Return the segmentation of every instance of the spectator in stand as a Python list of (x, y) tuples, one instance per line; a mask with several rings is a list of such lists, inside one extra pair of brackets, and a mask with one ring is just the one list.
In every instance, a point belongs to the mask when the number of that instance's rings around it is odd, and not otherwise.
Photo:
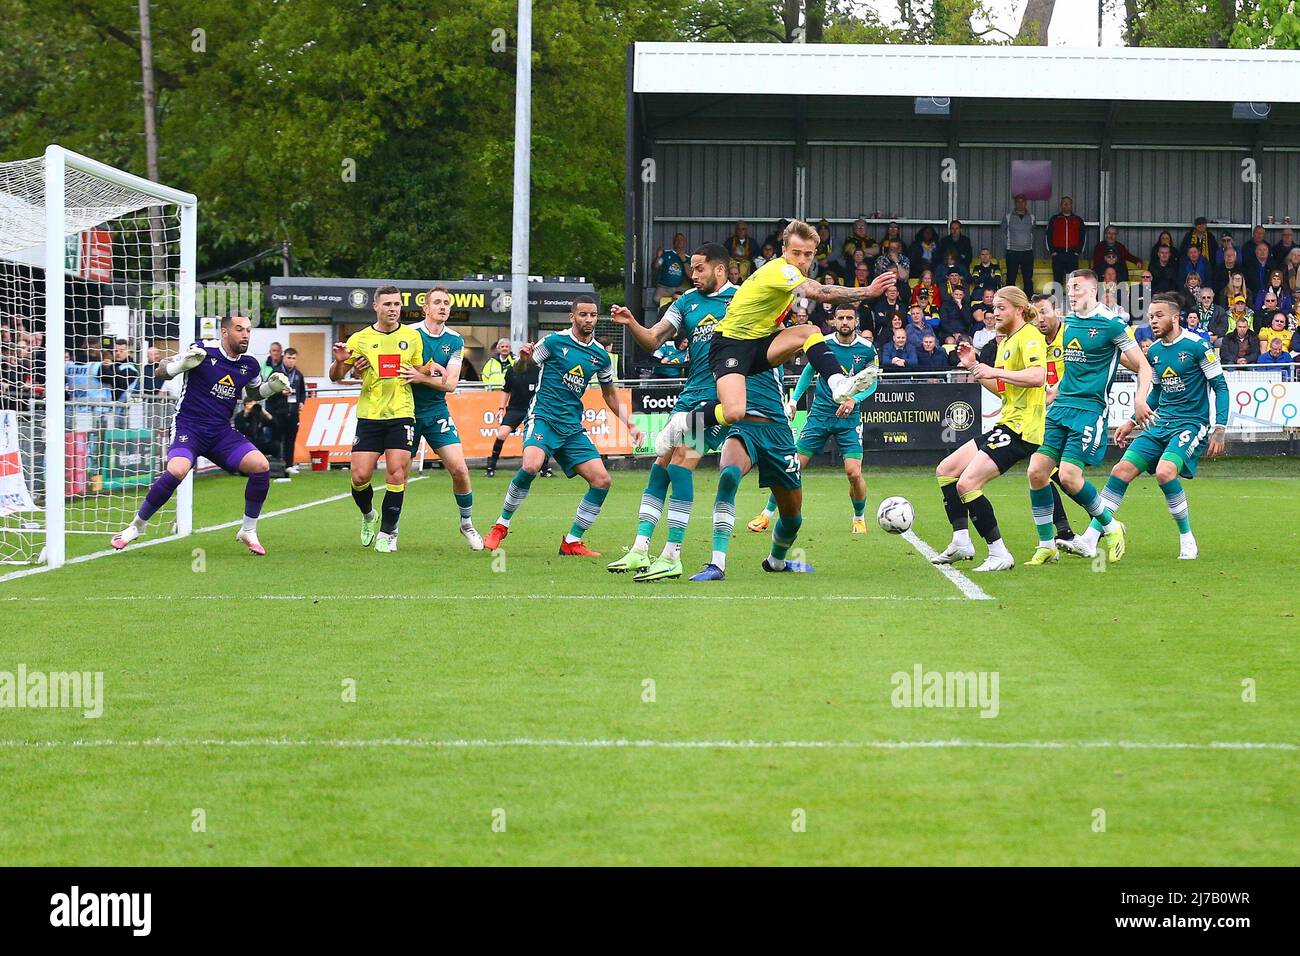
[(267, 457), (275, 457), (276, 450), (272, 434), (272, 416), (256, 401), (244, 400), (242, 406), (234, 415), (233, 424), (236, 430), (242, 434)]
[(1300, 248), (1293, 248), (1288, 254), (1285, 260), (1281, 265), (1284, 274), (1286, 285), (1292, 295), (1293, 299), (1300, 298)]
[(897, 328), (893, 333), (892, 339), (886, 343), (881, 353), (881, 367), (883, 371), (896, 372), (913, 371), (916, 367), (917, 360), (916, 349), (909, 343), (908, 332)]
[(1024, 291), (1028, 294), (1033, 294), (1034, 241), (1036, 224), (1032, 213), (1028, 209), (1026, 197), (1018, 193), (1014, 198), (1014, 208), (1003, 217), (1005, 259), (1007, 264), (1007, 285), (1015, 285), (1019, 273)]
[(920, 348), (922, 340), (926, 334), (932, 334), (934, 330), (927, 320), (924, 310), (920, 304), (911, 306), (909, 310), (909, 321), (905, 329), (909, 345), (916, 349)]
[(1276, 301), (1276, 308), (1284, 313), (1289, 313), (1291, 309), (1291, 295), (1286, 285), (1283, 270), (1275, 269), (1269, 274), (1267, 285), (1254, 296), (1254, 306), (1257, 311), (1262, 307), (1266, 296), (1271, 293)]
[(289, 390), (267, 398), (265, 405), (273, 420), (273, 430), (278, 446), (276, 451), (290, 474), (298, 475), (298, 468), (294, 459), (295, 453), (294, 449), (299, 429), (300, 411), (307, 398), (306, 379), (297, 367), (298, 355), (296, 348), (291, 347), (284, 350), (281, 371), (289, 381)]
[(1124, 265), (1125, 278), (1121, 281), (1127, 281), (1127, 264), (1141, 266), (1143, 261), (1133, 254), (1124, 244), (1119, 241), (1117, 227), (1108, 225), (1103, 234), (1103, 239), (1094, 248), (1091, 259), (1093, 271), (1101, 273), (1107, 250), (1111, 250), (1115, 252), (1118, 261)]
[[(1261, 309), (1255, 311), (1255, 331), (1262, 331), (1271, 329), (1275, 316), (1281, 315), (1285, 321), (1285, 313), (1281, 313), (1278, 304), (1276, 295), (1270, 291), (1265, 294)], [(1263, 350), (1263, 344), (1260, 349)]]
[(903, 314), (904, 304), (900, 297), (897, 285), (892, 285), (887, 287), (884, 294), (871, 302), (870, 307), (874, 328), (879, 332), (889, 329), (889, 320), (895, 314)]
[(980, 248), (979, 259), (970, 269), (970, 286), (974, 297), (981, 298), (985, 289), (996, 290), (1004, 285), (1001, 270), (997, 262), (993, 259), (989, 248), (985, 246)]
[(1229, 274), (1227, 283), (1221, 297), (1223, 304), (1230, 312), (1237, 303), (1247, 304), (1251, 297), (1245, 281), (1245, 275), (1240, 270)]
[(113, 402), (119, 402), (125, 400), (127, 394), (139, 377), (139, 369), (131, 359), (131, 344), (126, 338), (117, 338), (114, 343), (112, 361), (101, 366), (100, 375), (101, 384), (110, 391)]
[(1208, 330), (1201, 325), (1200, 314), (1196, 309), (1185, 313), (1183, 317), (1184, 327), (1184, 331), (1210, 344), (1210, 334)]
[(1221, 295), (1227, 284), (1231, 275), (1235, 273), (1240, 273), (1240, 263), (1236, 248), (1228, 248), (1223, 250), (1222, 260), (1215, 266), (1211, 284), (1217, 296)]
[(1181, 283), (1178, 264), (1173, 257), (1173, 249), (1167, 245), (1163, 245), (1157, 248), (1156, 253), (1150, 264), (1149, 270), (1152, 276), (1152, 289), (1154, 294), (1177, 291)]
[(1183, 292), (1189, 301), (1195, 302), (1199, 300), (1199, 294), (1201, 286), (1201, 282), (1200, 275), (1195, 272), (1189, 272), (1184, 279)]
[(1222, 363), (1226, 365), (1252, 365), (1259, 357), (1259, 341), (1251, 327), (1251, 320), (1242, 314), (1235, 318), (1235, 329), (1222, 340), (1220, 347)]
[(876, 261), (875, 269), (876, 275), (892, 270), (896, 270), (901, 267), (910, 273), (911, 267), (911, 261), (903, 252), (902, 240), (894, 239), (889, 242), (888, 250)]
[(957, 286), (953, 290), (950, 298), (941, 305), (939, 332), (945, 344), (956, 344), (958, 336), (970, 334), (973, 330), (973, 320), (970, 309), (966, 306), (964, 286)]
[(937, 309), (941, 302), (941, 297), (935, 284), (933, 271), (926, 267), (921, 273), (920, 281), (912, 291), (910, 302), (915, 305), (923, 294), (928, 296), (932, 305)]
[(903, 235), (901, 226), (897, 221), (891, 220), (887, 225), (885, 234), (882, 240), (882, 246), (886, 246), (894, 240), (898, 240), (901, 245), (905, 244), (903, 241)]
[(748, 225), (745, 221), (738, 221), (733, 230), (733, 234), (725, 240), (722, 244), (727, 250), (730, 262), (736, 266), (742, 281), (748, 277), (753, 270), (753, 260), (757, 252), (755, 240), (749, 236)]
[(1269, 343), (1275, 340), (1281, 340), (1284, 348), (1289, 351), (1293, 337), (1293, 332), (1288, 328), (1287, 317), (1283, 312), (1273, 312), (1269, 317), (1269, 324), (1261, 329), (1258, 334), (1260, 342), (1260, 349), (1261, 353), (1269, 347)]
[(1207, 287), (1199, 290), (1198, 308), (1200, 325), (1208, 331), (1210, 338), (1211, 345), (1216, 348), (1220, 347), (1222, 339), (1228, 334), (1229, 322), (1227, 310), (1216, 304), (1214, 290)]
[(481, 380), (479, 372), (466, 350), (462, 355), (462, 360), (460, 376), (460, 382), (480, 382)]
[(781, 248), (782, 242), (782, 236), (785, 229), (789, 224), (790, 220), (784, 218), (778, 221), (775, 231), (767, 236), (762, 244), (766, 245), (771, 244), (774, 250)]
[(963, 234), (963, 226), (960, 220), (955, 220), (950, 221), (948, 234), (939, 241), (938, 253), (942, 262), (950, 251), (956, 253), (956, 261), (965, 269), (969, 269), (973, 260), (972, 246), (969, 238)]
[(741, 273), (739, 265), (736, 261), (732, 260), (728, 264), (728, 281), (733, 285), (738, 286), (743, 283), (744, 277)]
[(1145, 325), (1149, 327), (1149, 310), (1154, 292), (1152, 284), (1153, 276), (1149, 269), (1143, 269), (1140, 275), (1139, 282), (1130, 287), (1129, 302), (1130, 312), (1138, 326)]
[(934, 334), (927, 334), (923, 339), (921, 348), (916, 354), (916, 363), (919, 371), (931, 371), (946, 372), (950, 366), (948, 353), (939, 347)]
[(162, 361), (162, 353), (159, 348), (150, 346), (146, 352), (146, 362), (137, 381), (135, 391), (144, 396), (152, 396), (159, 393), (164, 382), (157, 377), (158, 366)]
[(954, 287), (954, 283), (965, 286), (969, 281), (969, 274), (964, 266), (959, 260), (955, 250), (948, 248), (942, 252), (943, 261), (934, 272), (934, 282), (939, 288), (942, 296), (950, 293)]
[(932, 270), (940, 264), (940, 260), (937, 254), (938, 248), (938, 236), (934, 226), (926, 225), (917, 230), (908, 253), (913, 269), (928, 269)]
[(279, 342), (272, 342), (269, 347), (268, 351), (268, 355), (262, 366), (262, 376), (264, 379), (274, 372), (279, 371), (282, 363), (283, 353), (283, 345)]
[[(653, 268), (657, 276), (657, 284), (653, 294), (654, 305), (659, 306), (679, 291), (684, 291), (690, 259), (687, 249), (687, 237), (679, 232), (674, 235), (671, 249), (665, 250), (661, 244), (656, 250)], [(501, 373), (504, 382), (504, 368)], [(483, 374), (487, 374), (486, 364)]]
[(1257, 360), (1257, 365), (1261, 366), (1272, 367), (1280, 366), (1282, 371), (1281, 380), (1290, 381), (1292, 377), (1294, 359), (1281, 338), (1274, 338), (1269, 341), (1268, 350), (1260, 355)]
[(495, 342), (491, 356), (484, 361), (481, 371), (481, 380), (484, 385), (493, 389), (499, 389), (503, 386), (506, 373), (514, 361), (512, 356), (510, 338), (502, 337)]
[(1162, 246), (1169, 246), (1172, 250), (1174, 246), (1172, 235), (1170, 231), (1164, 230), (1158, 236), (1156, 242), (1152, 245), (1148, 259), (1148, 262), (1154, 264), (1157, 258), (1158, 249)]
[(1147, 324), (1133, 327), (1132, 331), (1134, 339), (1139, 345), (1146, 346), (1150, 344), (1154, 339), (1154, 334), (1151, 328), (1148, 317)]
[(976, 307), (973, 311), (979, 324), (972, 337), (972, 344), (977, 351), (982, 351), (986, 344), (996, 338), (996, 318), (991, 310), (985, 310), (982, 305)]
[(922, 290), (917, 299), (916, 306), (922, 309), (926, 323), (932, 330), (937, 330), (940, 320), (940, 307), (932, 301), (928, 291)]
[(985, 289), (983, 295), (982, 304), (986, 312), (993, 313), (993, 301), (995, 294), (995, 290)]
[(767, 262), (777, 257), (776, 246), (769, 242), (765, 242), (762, 247), (759, 256), (754, 259), (754, 268), (757, 269)]
[(1253, 294), (1258, 292), (1268, 285), (1269, 275), (1272, 270), (1271, 257), (1269, 246), (1263, 242), (1259, 242), (1254, 248), (1254, 254), (1243, 264), (1242, 269), (1245, 275), (1246, 286)]
[(1046, 230), (1047, 248), (1052, 258), (1053, 277), (1055, 282), (1064, 287), (1067, 274), (1078, 268), (1080, 257), (1084, 251), (1085, 224), (1082, 218), (1074, 214), (1072, 198), (1065, 195), (1060, 201), (1060, 211), (1049, 219)]
[(1208, 260), (1202, 256), (1199, 245), (1192, 245), (1186, 250), (1185, 259), (1180, 263), (1179, 274), (1180, 281), (1184, 281), (1189, 274), (1194, 273), (1199, 276), (1201, 285), (1210, 286), (1212, 282), (1212, 272)]
[(1204, 216), (1195, 218), (1193, 227), (1183, 237), (1178, 248), (1180, 255), (1184, 259), (1188, 258), (1188, 251), (1193, 248), (1198, 250), (1201, 258), (1205, 260), (1207, 264), (1211, 263), (1215, 244), (1209, 233), (1207, 220)]
[(867, 224), (864, 219), (858, 218), (853, 224), (850, 232), (846, 237), (841, 246), (841, 255), (847, 267), (855, 262), (854, 257), (855, 251), (862, 251), (865, 257), (867, 248), (872, 238), (868, 235)]
[(1230, 250), (1236, 257), (1238, 262), (1240, 258), (1231, 233), (1221, 233), (1219, 245), (1216, 250), (1213, 264), (1216, 268), (1223, 265), (1227, 254)]
[(1120, 256), (1118, 250), (1113, 247), (1104, 251), (1100, 269), (1098, 273), (1103, 276), (1108, 270), (1114, 273), (1113, 281), (1127, 283), (1129, 279), (1127, 264)]
[(818, 230), (819, 242), (814, 254), (814, 262), (817, 275), (824, 274), (833, 267), (832, 258), (833, 254), (830, 224), (824, 219), (818, 223)]
[(864, 288), (871, 285), (872, 281), (869, 268), (865, 263), (859, 263), (855, 268), (852, 285), (853, 288)]
[(985, 343), (979, 354), (979, 359), (980, 363), (992, 367), (996, 365), (998, 350), (1006, 337), (1003, 333), (995, 332), (995, 336)]
[(1295, 241), (1295, 234), (1292, 227), (1286, 225), (1281, 232), (1280, 240), (1272, 246), (1270, 251), (1273, 262), (1280, 267), (1285, 262), (1293, 249), (1300, 248)]

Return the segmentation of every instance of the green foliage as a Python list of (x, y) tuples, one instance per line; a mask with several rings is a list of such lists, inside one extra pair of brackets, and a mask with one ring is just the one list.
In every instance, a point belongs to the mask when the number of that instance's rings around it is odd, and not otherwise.
[(1300, 5), (1294, 0), (1247, 0), (1246, 8), (1239, 14), (1231, 39), (1231, 46), (1238, 48), (1265, 48), (1285, 50), (1300, 50)]

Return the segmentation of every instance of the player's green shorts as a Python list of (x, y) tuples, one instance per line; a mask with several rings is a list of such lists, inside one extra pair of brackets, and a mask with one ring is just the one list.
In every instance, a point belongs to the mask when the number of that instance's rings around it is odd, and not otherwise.
[[(701, 454), (719, 450), (724, 441), (729, 426), (715, 425), (706, 430), (701, 436), (688, 435), (684, 443)], [(671, 412), (685, 411), (707, 400), (716, 400), (716, 391), (711, 393), (682, 391)]]
[(571, 434), (563, 435), (557, 434), (548, 422), (538, 419), (533, 419), (528, 426), (523, 443), (525, 449), (531, 446), (541, 447), (562, 468), (566, 476), (570, 478), (576, 473), (577, 466), (587, 461), (601, 457), (585, 430), (579, 430)]
[(1132, 441), (1123, 457), (1145, 472), (1154, 474), (1159, 460), (1168, 459), (1176, 463), (1181, 477), (1190, 479), (1194, 478), (1198, 463), (1210, 430), (1208, 425), (1201, 423), (1162, 423), (1140, 433)]
[(797, 441), (797, 449), (799, 453), (811, 456), (821, 453), (829, 438), (833, 438), (837, 449), (842, 457), (860, 459), (864, 456), (861, 433), (862, 423), (861, 416), (855, 414), (844, 418), (821, 415), (808, 417)]
[(741, 421), (731, 426), (727, 434), (727, 439), (736, 438), (742, 442), (751, 461), (757, 465), (760, 487), (779, 487), (794, 489), (801, 487), (800, 463), (789, 424), (783, 421)]
[(1052, 458), (1059, 463), (1068, 462), (1082, 468), (1099, 465), (1104, 457), (1107, 445), (1106, 414), (1069, 407), (1054, 403), (1047, 409), (1044, 437), (1037, 451)]
[(436, 450), (446, 445), (459, 444), (461, 440), (450, 412), (448, 408), (440, 408), (416, 414), (414, 448), (417, 454), (422, 436), (427, 441), (431, 449)]

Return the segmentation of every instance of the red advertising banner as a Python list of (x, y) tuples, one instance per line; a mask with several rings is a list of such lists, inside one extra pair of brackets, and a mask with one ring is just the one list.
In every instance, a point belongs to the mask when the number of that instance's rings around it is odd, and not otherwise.
[[(326, 395), (309, 397), (302, 408), (294, 455), (296, 463), (309, 462), (311, 451), (329, 451), (331, 462), (349, 462), (356, 429), (356, 395)], [(468, 392), (448, 396), (448, 405), (460, 435), (465, 455), (469, 458), (485, 458), (489, 456), (500, 421), (503, 394), (499, 392)], [(584, 425), (589, 436), (602, 454), (627, 455), (633, 452), (629, 436), (605, 403), (599, 389), (591, 388), (583, 395)], [(520, 456), (522, 447), (522, 437), (516, 432), (506, 442), (502, 452), (505, 457)], [(631, 390), (617, 389), (625, 407), (631, 410)], [(422, 443), (427, 455), (428, 446)]]

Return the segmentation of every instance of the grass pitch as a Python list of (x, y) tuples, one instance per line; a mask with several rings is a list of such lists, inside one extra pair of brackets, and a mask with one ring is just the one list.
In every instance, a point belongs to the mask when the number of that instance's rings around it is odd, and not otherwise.
[[(772, 576), (758, 569), (768, 538), (743, 529), (766, 497), (747, 476), (737, 503), (737, 532), (726, 583), (638, 585), (603, 568), (631, 539), (645, 472), (622, 472), (587, 542), (607, 555), (599, 561), (556, 556), (584, 486), (561, 478), (536, 481), (501, 555), (470, 554), (459, 535), (447, 475), (439, 470), (409, 487), (398, 554), (363, 552), (345, 474), (307, 475), (271, 489), (269, 513), (341, 494), (343, 498), (264, 519), (260, 532), (271, 556), (254, 559), (223, 529), (0, 583), (1, 671), (103, 671), (105, 708), (98, 720), (64, 709), (0, 709), (0, 864), (1033, 864), (1256, 865), (1300, 863), (1297, 605), (1296, 461), (1206, 462), (1188, 491), (1201, 560), (1178, 563), (1176, 531), (1152, 479), (1135, 482), (1120, 514), (1130, 529), (1129, 555), (1104, 571), (1081, 559), (991, 576), (965, 574), (991, 599), (971, 600), (905, 540), (878, 531), (851, 538), (846, 483), (837, 469), (810, 470), (800, 542), (817, 574)], [(997, 673), (998, 715), (982, 718), (978, 707), (898, 707), (893, 674), (910, 674), (922, 671)], [(937, 487), (926, 470), (868, 468), (870, 512), (885, 495), (904, 494), (917, 506), (917, 535), (938, 550), (949, 538)], [(1023, 471), (989, 486), (1004, 534), (1019, 561), (1030, 557), (1034, 538)], [(196, 528), (239, 518), (243, 480), (216, 476), (196, 487)], [(707, 559), (715, 466), (702, 467), (684, 555), (688, 575)], [(475, 475), (476, 521), (486, 534), (512, 473), (504, 467), (493, 481)]]

